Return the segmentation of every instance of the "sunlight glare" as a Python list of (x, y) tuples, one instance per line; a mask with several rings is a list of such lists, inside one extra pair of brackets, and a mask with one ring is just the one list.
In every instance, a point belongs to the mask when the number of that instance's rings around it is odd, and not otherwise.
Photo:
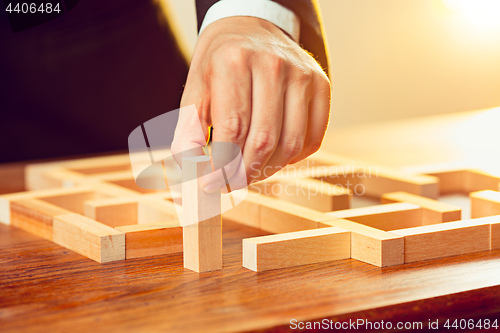
[(472, 25), (478, 28), (488, 29), (500, 27), (500, 0), (442, 0), (444, 4), (448, 9), (461, 15)]

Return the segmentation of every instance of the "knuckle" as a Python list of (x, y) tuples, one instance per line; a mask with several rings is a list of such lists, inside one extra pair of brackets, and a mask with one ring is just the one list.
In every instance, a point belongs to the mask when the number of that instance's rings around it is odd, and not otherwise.
[(223, 137), (231, 142), (238, 143), (244, 141), (246, 135), (246, 131), (247, 127), (245, 121), (241, 117), (235, 116), (230, 116), (223, 119), (220, 125), (214, 127), (214, 131), (217, 131)]
[(214, 51), (215, 63), (221, 66), (231, 69), (236, 69), (241, 67), (241, 65), (247, 58), (248, 53), (245, 47), (236, 43), (228, 43), (217, 50), (215, 53)]
[(271, 76), (276, 78), (281, 76), (284, 72), (286, 65), (286, 60), (282, 57), (278, 55), (272, 55), (268, 56), (265, 63), (266, 65), (266, 70), (267, 74)]
[(310, 70), (305, 70), (298, 73), (300, 74), (296, 76), (295, 81), (300, 84), (303, 85), (308, 85), (312, 83), (313, 81), (314, 76), (312, 71)]
[(321, 146), (322, 142), (322, 138), (317, 138), (319, 139), (315, 139), (308, 143), (307, 147), (305, 149), (307, 156), (311, 155), (319, 150)]
[(327, 75), (320, 75), (317, 83), (319, 91), (326, 92), (330, 93), (331, 88), (329, 79), (325, 76)]
[(298, 156), (302, 151), (304, 144), (304, 142), (302, 138), (295, 136), (294, 137), (288, 138), (285, 140), (282, 146), (282, 150), (285, 154), (291, 158)]
[(267, 131), (258, 131), (253, 137), (250, 143), (251, 148), (257, 152), (261, 155), (266, 155), (270, 153), (275, 149), (277, 141), (276, 136)]

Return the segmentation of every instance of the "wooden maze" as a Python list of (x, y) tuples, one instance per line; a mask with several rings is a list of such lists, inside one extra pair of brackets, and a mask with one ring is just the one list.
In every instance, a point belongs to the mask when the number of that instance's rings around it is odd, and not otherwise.
[[(274, 235), (243, 239), (243, 266), (254, 271), (262, 271), (321, 262), (351, 258), (382, 267), (479, 251), (486, 251), (500, 248), (500, 206), (499, 177), (476, 170), (446, 170), (430, 172), (426, 174), (408, 174), (392, 169), (365, 163), (356, 165), (342, 157), (320, 152), (294, 166), (287, 167), (266, 181), (252, 185), (246, 199), (234, 208), (221, 214), (222, 218), (267, 231)], [(179, 222), (174, 198), (179, 198), (180, 193), (142, 189), (135, 184), (128, 154), (30, 165), (25, 170), (27, 192), (0, 195), (0, 222), (17, 227), (56, 243), (101, 263), (120, 260), (183, 252), (183, 229)], [(441, 194), (464, 193), (470, 196), (472, 219), (461, 220), (461, 208), (437, 201)], [(380, 199), (380, 205), (351, 209), (352, 195), (360, 195)], [(204, 271), (221, 268), (222, 260), (202, 268), (205, 259), (198, 257), (189, 264), (193, 270)], [(199, 199), (185, 194), (182, 201)]]

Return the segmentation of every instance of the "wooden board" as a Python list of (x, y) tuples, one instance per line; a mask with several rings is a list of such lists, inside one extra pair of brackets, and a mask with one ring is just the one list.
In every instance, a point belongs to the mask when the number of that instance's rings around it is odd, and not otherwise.
[(491, 235), (491, 220), (485, 218), (451, 222), (440, 224), (391, 231), (391, 233), (404, 237), (404, 249), (405, 263), (445, 257), (467, 253), (471, 253), (479, 251), (485, 251), (490, 249)]
[(107, 226), (86, 217), (76, 214), (68, 214), (54, 217), (53, 224), (53, 241), (58, 244), (101, 263), (103, 263), (125, 259), (125, 233)]
[(182, 236), (183, 232), (179, 221), (168, 221), (170, 222), (122, 226), (114, 228), (125, 234), (125, 239), (126, 259), (138, 258), (165, 254), (182, 253), (183, 247), (183, 243)]
[(439, 182), (437, 178), (425, 175), (417, 175), (405, 174), (389, 168), (377, 166), (372, 172), (375, 172), (361, 178), (361, 183), (365, 189), (364, 195), (379, 198), (386, 193), (400, 191), (406, 192), (433, 199), (437, 199), (439, 194)]
[(261, 207), (269, 199), (265, 196), (249, 191), (246, 197), (242, 202), (231, 209), (226, 211), (222, 213), (222, 218), (255, 228), (260, 228), (261, 220)]
[(319, 223), (319, 227), (336, 227), (351, 231), (351, 258), (359, 260), (380, 267), (399, 265), (404, 263), (404, 238), (400, 236), (344, 219), (327, 220), (326, 218)]
[(446, 168), (447, 170), (431, 172), (425, 174), (438, 178), (439, 180), (440, 195), (450, 194), (457, 193), (464, 193), (464, 183), (467, 175), (467, 171), (462, 169), (453, 170), (449, 170), (449, 168)]
[(314, 229), (318, 228), (318, 221), (322, 220), (326, 217), (323, 213), (298, 205), (280, 200), (266, 197), (266, 200), (262, 200), (260, 211), (260, 229), (274, 233), (282, 233)]
[(422, 210), (420, 206), (410, 203), (403, 202), (399, 203), (396, 203), (366, 207), (362, 208), (343, 210), (326, 213), (326, 214), (335, 218), (345, 219), (366, 225), (375, 228), (386, 231), (397, 229), (414, 227), (422, 225)]
[(144, 199), (138, 202), (138, 214), (137, 223), (142, 224), (147, 224), (163, 222), (174, 220), (178, 220), (177, 211), (174, 203), (166, 200), (158, 199), (150, 199), (142, 198)]
[(42, 199), (47, 202), (57, 204), (55, 205), (63, 204), (63, 208), (70, 210), (74, 209), (79, 211), (82, 204), (81, 210), (83, 210), (83, 201), (87, 198), (95, 198), (95, 191), (89, 186), (79, 186), (74, 188), (52, 188), (48, 189), (22, 192), (0, 195), (0, 222), (6, 224), (10, 224), (10, 202), (15, 200), (36, 199)]
[(92, 219), (112, 227), (137, 224), (138, 222), (138, 199), (131, 197), (120, 197), (116, 198), (107, 198), (103, 199), (86, 201), (84, 204), (84, 215)]
[(333, 185), (326, 182), (314, 179), (291, 177), (287, 177), (286, 174), (279, 177), (272, 177), (271, 179), (249, 185), (249, 189), (260, 194), (300, 205), (323, 212), (327, 212), (335, 210), (349, 209), (352, 197), (352, 191), (339, 185)]
[[(241, 243), (243, 238), (259, 236), (266, 232), (224, 221), (224, 271), (199, 276), (182, 268), (182, 255), (173, 254), (99, 265), (50, 242), (30, 235), (16, 228), (0, 225), (1, 280), (3, 319), (2, 332), (14, 332), (39, 330), (55, 332), (103, 330), (191, 331), (225, 331), (290, 330), (290, 317), (312, 322), (320, 317), (336, 322), (363, 317), (372, 321), (427, 321), (445, 318), (473, 318), (498, 317), (500, 300), (500, 275), (498, 250), (475, 253), (381, 269), (350, 259), (257, 273), (241, 268)], [(451, 154), (463, 159), (470, 157), (460, 153), (462, 143), (466, 152), (487, 153), (488, 161), (494, 160), (490, 149), (481, 150), (485, 142), (495, 145), (500, 140), (484, 140), (495, 134), (493, 121), (487, 128), (472, 119), (461, 117), (452, 129), (427, 124), (413, 132), (396, 121), (392, 133), (382, 123), (373, 126), (386, 141), (383, 145), (365, 126), (358, 130), (349, 129), (329, 143), (333, 147), (360, 156), (371, 156), (383, 165), (395, 160), (407, 159), (404, 165), (445, 161)], [(171, 316), (159, 316), (155, 314), (169, 308)], [(479, 132), (469, 131), (471, 123)], [(454, 144), (443, 148), (445, 140)], [(420, 120), (412, 119), (411, 126)], [(433, 156), (440, 160), (428, 161)]]
[(336, 227), (325, 228), (251, 238), (243, 239), (243, 266), (249, 269), (257, 272), (275, 269), (350, 258), (350, 232)]
[(490, 190), (499, 191), (500, 177), (498, 176), (487, 173), (480, 170), (468, 170), (464, 182), (464, 192), (467, 193), (485, 190)]
[(11, 225), (29, 232), (40, 237), (50, 240), (53, 240), (53, 220), (54, 216), (70, 214), (72, 213), (69, 211), (41, 200), (35, 199), (26, 199), (24, 200), (18, 200), (10, 202), (10, 211)]
[(487, 190), (483, 191), (474, 192), (470, 193), (471, 205), (471, 218), (477, 218), (495, 215), (500, 215), (500, 192), (496, 191)]
[(422, 207), (422, 221), (421, 225), (425, 225), (446, 222), (461, 220), (461, 208), (450, 204), (440, 202), (416, 195), (404, 192), (394, 192), (392, 193), (387, 193), (382, 195), (381, 200), (383, 204), (398, 202), (406, 202), (418, 205)]

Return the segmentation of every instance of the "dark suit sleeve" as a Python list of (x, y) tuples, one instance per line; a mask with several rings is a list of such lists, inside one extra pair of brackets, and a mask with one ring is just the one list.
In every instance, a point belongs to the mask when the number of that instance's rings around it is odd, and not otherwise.
[[(313, 56), (323, 68), (327, 74), (329, 73), (328, 52), (320, 14), (317, 0), (271, 0), (293, 11), (301, 19), (300, 36), (300, 43), (303, 48), (313, 55)], [(198, 31), (207, 12), (212, 5), (220, 0), (196, 0)]]

